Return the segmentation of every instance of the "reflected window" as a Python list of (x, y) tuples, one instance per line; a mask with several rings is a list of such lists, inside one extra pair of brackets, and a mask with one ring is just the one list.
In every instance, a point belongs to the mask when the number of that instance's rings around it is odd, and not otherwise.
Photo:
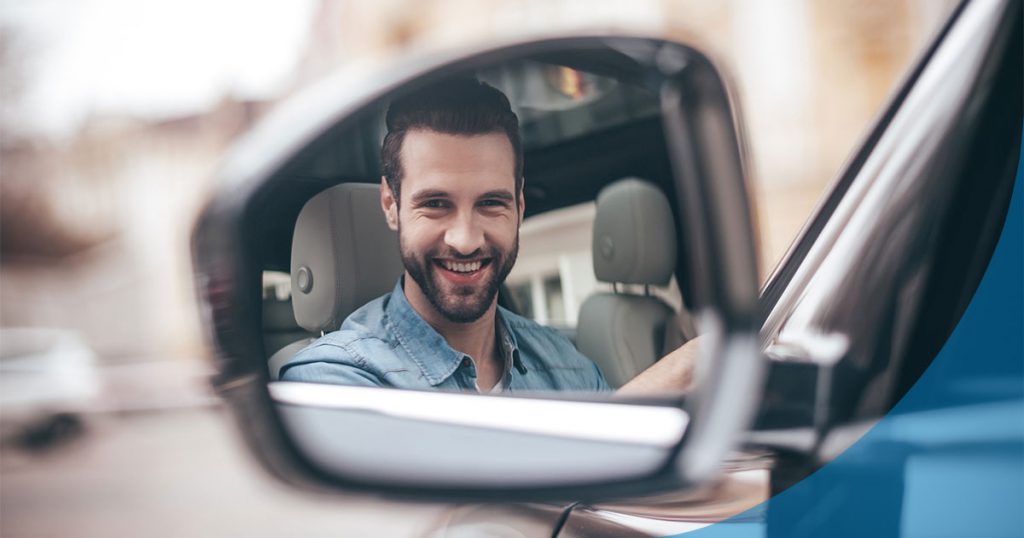
[(530, 319), (535, 319), (535, 315), (532, 300), (531, 289), (530, 282), (507, 286), (508, 288), (519, 314)]
[(275, 299), (279, 301), (288, 301), (291, 296), (291, 282), (289, 273), (278, 271), (262, 271), (262, 297), (264, 300)]
[(587, 202), (534, 216), (525, 220), (520, 231), (520, 249), (516, 264), (505, 282), (520, 309), (519, 314), (545, 325), (571, 329), (577, 325), (579, 307), (588, 296), (596, 291), (611, 290), (609, 286), (597, 282), (593, 272), (591, 240), (595, 210), (595, 202)]
[(567, 323), (567, 318), (565, 308), (565, 302), (563, 297), (561, 279), (558, 275), (554, 275), (543, 280), (543, 292), (546, 305), (547, 315), (549, 323), (563, 325)]

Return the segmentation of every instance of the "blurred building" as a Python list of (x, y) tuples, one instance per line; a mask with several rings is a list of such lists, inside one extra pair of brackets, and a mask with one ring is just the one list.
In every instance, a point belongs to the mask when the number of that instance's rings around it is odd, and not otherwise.
[(174, 356), (196, 356), (201, 352), (190, 281), (189, 228), (211, 187), (209, 181), (218, 160), (232, 140), (251, 125), (266, 104), (225, 98), (213, 108), (200, 114), (155, 120), (115, 115), (98, 115), (88, 118), (77, 133), (65, 143), (34, 143), (30, 140), (11, 141), (2, 146), (3, 180), (1, 189), (3, 245), (0, 290), (0, 325), (70, 328), (81, 332), (103, 358), (133, 360)]

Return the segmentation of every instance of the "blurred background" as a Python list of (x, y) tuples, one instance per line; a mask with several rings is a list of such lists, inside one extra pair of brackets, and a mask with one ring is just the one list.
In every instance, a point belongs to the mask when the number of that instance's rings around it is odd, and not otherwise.
[[(191, 282), (189, 235), (224, 150), (274, 105), (330, 73), (357, 62), (383, 62), (413, 50), (481, 45), (489, 40), (602, 29), (660, 33), (696, 45), (719, 62), (733, 82), (746, 129), (761, 245), (763, 277), (771, 271), (906, 71), (953, 9), (954, 0), (730, 0), (726, 1), (452, 0), (333, 0), (246, 1), (5, 0), (0, 6), (0, 293), (0, 534), (7, 536), (124, 534), (157, 530), (157, 534), (322, 533), (377, 528), (381, 514), (395, 509), (358, 497), (345, 502), (290, 492), (261, 474), (249, 460), (207, 386), (208, 367)], [(413, 533), (434, 521), (438, 507), (402, 505), (404, 516), (390, 534)]]

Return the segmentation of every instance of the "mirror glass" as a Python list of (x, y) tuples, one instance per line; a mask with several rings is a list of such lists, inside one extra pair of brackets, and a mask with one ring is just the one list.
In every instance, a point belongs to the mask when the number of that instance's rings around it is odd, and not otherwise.
[(211, 213), (207, 246), (200, 246), (217, 334), (238, 390), (242, 421), (256, 419), (258, 452), (273, 465), (296, 465), (306, 479), (344, 488), (409, 488), (404, 493), (471, 492), (523, 498), (569, 498), (591, 490), (610, 495), (697, 484), (711, 476), (752, 413), (760, 377), (751, 305), (756, 301), (756, 268), (735, 120), (719, 75), (705, 57), (683, 45), (647, 39), (565, 38), (487, 51), (429, 67), (413, 64), (367, 81), (332, 79), (263, 125), (224, 168), (249, 191), (227, 193)]
[[(685, 249), (678, 232), (679, 208), (662, 125), (658, 89), (633, 58), (609, 49), (600, 54), (592, 52), (512, 61), (408, 84), (377, 100), (313, 143), (287, 165), (256, 204), (262, 268), (263, 336), (269, 379), (295, 382), (494, 394), (587, 393), (605, 396), (625, 386), (624, 392), (681, 392), (690, 387), (697, 346), (679, 347), (697, 336), (696, 319), (686, 307), (685, 276), (678, 263)], [(667, 355), (660, 370), (642, 373)]]

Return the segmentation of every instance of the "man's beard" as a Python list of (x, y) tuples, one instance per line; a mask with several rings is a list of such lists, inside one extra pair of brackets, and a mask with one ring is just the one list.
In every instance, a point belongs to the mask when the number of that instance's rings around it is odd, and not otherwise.
[(450, 283), (443, 283), (443, 277), (437, 273), (439, 269), (432, 260), (443, 257), (456, 260), (467, 257), (439, 252), (429, 252), (422, 256), (418, 256), (401, 245), (402, 260), (406, 270), (423, 292), (433, 307), (449, 321), (456, 323), (466, 323), (478, 320), (487, 310), (494, 301), (500, 287), (511, 270), (517, 258), (519, 243), (518, 230), (514, 245), (510, 252), (505, 253), (492, 248), (473, 254), (472, 258), (489, 258), (491, 262), (480, 270), (490, 270), (490, 277), (485, 281), (475, 285), (454, 285)]

